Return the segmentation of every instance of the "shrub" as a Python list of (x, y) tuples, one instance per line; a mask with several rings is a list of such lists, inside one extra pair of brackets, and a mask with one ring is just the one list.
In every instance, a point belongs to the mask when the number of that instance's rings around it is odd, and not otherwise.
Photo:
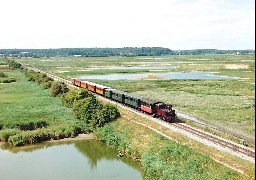
[(56, 81), (55, 80), (52, 84), (51, 88), (50, 95), (55, 97), (56, 96), (64, 93), (68, 91), (68, 89), (65, 83)]
[(47, 81), (42, 83), (42, 87), (45, 89), (49, 89), (51, 87), (52, 81)]
[(15, 82), (17, 80), (13, 78), (2, 78), (4, 79), (0, 79), (0, 83), (8, 83)]
[(20, 131), (17, 129), (4, 129), (0, 131), (0, 140), (3, 141), (7, 142), (10, 136), (12, 136), (18, 133)]
[(0, 78), (4, 78), (8, 76), (2, 72), (0, 72)]
[(74, 90), (68, 91), (69, 92), (63, 94), (61, 98), (62, 102), (63, 105), (70, 108), (73, 107), (74, 101), (83, 99), (89, 97), (94, 97), (94, 95), (90, 92), (88, 90), (82, 89), (76, 89), (78, 90)]

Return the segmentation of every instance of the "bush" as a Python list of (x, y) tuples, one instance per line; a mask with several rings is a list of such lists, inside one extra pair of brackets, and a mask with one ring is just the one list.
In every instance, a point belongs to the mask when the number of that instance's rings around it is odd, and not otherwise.
[(97, 110), (97, 109), (102, 108), (102, 103), (101, 105), (94, 95), (93, 97), (87, 97), (87, 98), (75, 101), (73, 107), (73, 114), (76, 118), (81, 120), (88, 124), (90, 123), (92, 116)]
[(0, 83), (8, 83), (15, 82), (17, 80), (13, 78), (2, 78), (4, 79), (0, 79)]
[(68, 91), (68, 89), (65, 83), (56, 81), (53, 81), (52, 85), (51, 86), (50, 95), (55, 97), (56, 96), (57, 96), (64, 93)]
[(0, 140), (3, 141), (7, 142), (10, 136), (12, 136), (18, 133), (20, 131), (17, 129), (4, 129), (0, 131)]
[(89, 97), (94, 97), (94, 95), (90, 92), (88, 90), (82, 89), (76, 89), (78, 90), (74, 90), (68, 91), (69, 92), (63, 94), (61, 98), (62, 102), (63, 105), (67, 107), (72, 108), (74, 103), (74, 101), (83, 99)]
[(22, 65), (21, 64), (16, 62), (13, 60), (7, 60), (7, 62), (10, 68), (15, 69), (22, 69)]
[(42, 83), (42, 87), (45, 89), (47, 89), (51, 88), (52, 81), (47, 81)]
[(2, 72), (0, 72), (0, 78), (4, 78), (8, 76)]

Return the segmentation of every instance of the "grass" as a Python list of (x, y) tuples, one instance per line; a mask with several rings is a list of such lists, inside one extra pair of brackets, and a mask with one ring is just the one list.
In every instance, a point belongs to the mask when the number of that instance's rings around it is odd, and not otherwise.
[[(161, 177), (164, 178), (170, 175), (178, 179), (189, 179), (193, 178), (200, 179), (246, 179), (247, 175), (252, 178), (253, 166), (243, 160), (239, 160), (224, 153), (219, 152), (216, 150), (195, 142), (176, 133), (171, 132), (162, 127), (153, 124), (154, 127), (167, 133), (175, 140), (169, 140), (140, 125), (124, 120), (125, 117), (111, 124), (115, 138), (108, 137), (114, 142), (116, 147), (121, 149), (125, 149), (134, 157), (141, 158), (149, 179)], [(10, 84), (0, 84), (0, 96), (1, 100), (0, 113), (0, 123), (1, 132), (12, 136), (11, 141), (19, 142), (20, 139), (25, 138), (30, 139), (30, 137), (36, 134), (43, 134), (49, 131), (54, 134), (59, 134), (69, 128), (76, 120), (72, 117), (69, 109), (62, 106), (59, 98), (54, 98), (49, 96), (49, 91), (42, 88), (35, 83), (27, 81), (21, 72), (7, 69), (3, 71), (10, 77), (14, 77), (17, 81)], [(104, 83), (108, 83), (125, 90), (140, 94), (142, 92), (154, 94), (147, 89), (153, 89), (158, 92), (155, 97), (170, 101), (178, 107), (179, 103), (188, 103), (183, 108), (190, 107), (193, 114), (195, 112), (194, 108), (195, 104), (191, 103), (201, 97), (222, 96), (243, 97), (249, 97), (249, 104), (251, 103), (250, 98), (254, 98), (250, 88), (230, 94), (229, 90), (235, 86), (231, 80), (230, 86), (226, 86), (224, 82), (220, 81), (183, 81), (178, 80), (174, 82), (170, 81), (109, 81), (104, 81)], [(10, 122), (17, 125), (25, 121), (46, 121), (45, 127), (33, 130), (30, 134), (28, 130), (20, 134), (16, 131), (23, 131), (12, 128), (8, 128)], [(208, 154), (225, 162), (233, 163), (237, 163), (246, 170), (244, 176), (216, 162), (211, 157), (203, 154)], [(212, 103), (210, 98), (208, 103), (202, 100), (197, 102), (199, 107), (209, 105), (210, 109), (217, 106)], [(209, 86), (222, 86), (216, 96), (214, 89), (211, 93)], [(150, 123), (139, 117), (135, 117), (128, 116), (135, 120), (140, 120), (144, 123)], [(231, 102), (237, 99), (232, 99), (223, 105), (227, 106), (232, 103)], [(248, 99), (241, 98), (242, 103)], [(176, 96), (170, 95), (170, 92), (175, 93)], [(186, 99), (190, 94), (192, 99)], [(126, 82), (131, 82), (128, 87)], [(249, 87), (250, 83), (244, 83)], [(194, 90), (193, 86), (200, 90)], [(145, 97), (151, 94), (144, 94)], [(238, 103), (237, 108), (241, 107)], [(177, 143), (178, 140), (181, 144)]]
[[(239, 169), (245, 173), (241, 179), (251, 179), (247, 177), (249, 176), (254, 177), (254, 164), (249, 163), (245, 160), (240, 159), (233, 156), (224, 152), (219, 151), (214, 148), (209, 147), (201, 143), (194, 141), (187, 137), (183, 136), (157, 124), (153, 122), (149, 121), (145, 121), (145, 119), (126, 110), (119, 108), (123, 118), (118, 121), (112, 123), (113, 128), (117, 134), (122, 134), (123, 139), (127, 139), (124, 141), (128, 141), (129, 147), (136, 151), (142, 157), (145, 152), (154, 152), (155, 154), (163, 148), (158, 147), (163, 147), (176, 143), (185, 145), (187, 146), (181, 146), (184, 151), (190, 151), (190, 147), (194, 150), (191, 156), (196, 152), (200, 152), (205, 155), (206, 154), (211, 157), (211, 159), (215, 160)], [(156, 134), (147, 128), (133, 122), (127, 121), (127, 117), (132, 120), (145, 125), (151, 128), (153, 128), (161, 132), (171, 138), (173, 140), (169, 141), (161, 136)], [(221, 169), (224, 166), (219, 165)], [(167, 155), (172, 157), (172, 154)], [(174, 163), (173, 161), (168, 163)], [(211, 172), (208, 173), (211, 174)]]
[(0, 139), (7, 141), (14, 145), (21, 145), (38, 142), (51, 139), (58, 139), (66, 137), (73, 137), (77, 135), (78, 131), (89, 131), (89, 128), (81, 124), (72, 116), (71, 109), (62, 106), (61, 101), (59, 97), (51, 97), (49, 94), (50, 92), (37, 84), (26, 79), (24, 73), (18, 70), (13, 70), (7, 69), (3, 71), (10, 77), (14, 77), (17, 82), (5, 84), (7, 83), (0, 84), (0, 100)]
[[(225, 154), (217, 151), (211, 148), (206, 147), (202, 144), (193, 142), (187, 138), (185, 138), (176, 133), (169, 131), (171, 130), (158, 129), (162, 132), (164, 131), (169, 133), (168, 135), (179, 141), (180, 143), (175, 142), (177, 141), (167, 139), (142, 126), (129, 121), (123, 118), (105, 127), (100, 131), (107, 131), (104, 133), (99, 133), (105, 135), (104, 141), (118, 149), (133, 157), (135, 159), (140, 159), (146, 173), (145, 179), (176, 179), (174, 178), (183, 179), (247, 179), (253, 171), (253, 164), (249, 164), (245, 161), (235, 160), (231, 156), (225, 155), (222, 160), (233, 164), (237, 163), (246, 171), (244, 175), (238, 173), (228, 168), (221, 164), (214, 161), (212, 157), (198, 152), (202, 151), (212, 153), (215, 157)], [(141, 122), (139, 121), (136, 116), (130, 116), (133, 120)], [(152, 122), (146, 122), (148, 125)], [(155, 127), (159, 129), (159, 126)], [(187, 145), (179, 144), (183, 143)], [(153, 123), (150, 125), (154, 126)]]
[[(152, 62), (156, 65), (160, 65), (179, 66), (180, 68), (169, 70), (173, 72), (208, 71), (219, 72), (219, 75), (224, 75), (240, 77), (246, 79), (224, 80), (149, 80), (118, 80), (114, 81), (100, 80), (91, 80), (97, 83), (105, 85), (114, 88), (127, 91), (139, 95), (152, 98), (169, 103), (173, 104), (174, 109), (178, 112), (190, 115), (213, 125), (221, 127), (228, 130), (236, 129), (236, 132), (248, 138), (255, 139), (255, 124), (254, 120), (255, 116), (255, 82), (255, 59), (254, 55), (189, 55), (179, 56), (174, 56), (131, 57), (82, 57), (39, 59), (22, 59), (18, 60), (53, 72), (58, 72), (58, 70), (65, 70), (70, 72), (59, 72), (59, 74), (69, 77), (78, 77), (84, 75), (90, 75), (120, 73), (132, 73), (147, 72), (147, 70), (111, 70), (79, 71), (89, 67), (120, 66), (130, 66), (147, 65), (152, 66)], [(227, 69), (225, 65), (240, 65), (247, 66), (247, 69)]]

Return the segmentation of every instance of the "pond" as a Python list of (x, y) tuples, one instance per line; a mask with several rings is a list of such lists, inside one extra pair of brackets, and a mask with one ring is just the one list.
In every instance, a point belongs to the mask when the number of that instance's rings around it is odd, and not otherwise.
[(119, 74), (101, 75), (83, 76), (82, 76), (79, 78), (85, 80), (89, 79), (93, 79), (112, 80), (116, 80), (135, 79), (142, 78), (153, 75), (153, 76), (157, 76), (168, 79), (243, 79), (238, 77), (226, 76), (217, 75), (216, 76), (217, 72), (169, 72), (167, 73), (145, 73), (127, 74)]
[(118, 152), (109, 147), (105, 144), (95, 140), (81, 140), (77, 141), (74, 141), (58, 143), (42, 143), (38, 145), (28, 146), (19, 148), (15, 147), (8, 147), (8, 145), (2, 146), (0, 150), (0, 180), (7, 180), (25, 179), (27, 180), (44, 179), (80, 180), (78, 179), (103, 180), (101, 179), (107, 180), (132, 179), (137, 180), (144, 179), (141, 170), (140, 163), (133, 161), (127, 157), (117, 157)]
[(181, 66), (170, 66), (166, 65), (168, 66), (120, 66), (98, 67), (93, 67), (85, 69), (87, 70), (145, 70), (143, 69), (150, 70), (167, 70), (176, 69), (180, 67)]

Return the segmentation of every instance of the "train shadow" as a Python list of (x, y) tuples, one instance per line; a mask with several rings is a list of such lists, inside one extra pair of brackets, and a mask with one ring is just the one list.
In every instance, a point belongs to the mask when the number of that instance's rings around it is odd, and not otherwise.
[(170, 123), (185, 123), (185, 121), (180, 120), (182, 119), (176, 118), (175, 120)]

